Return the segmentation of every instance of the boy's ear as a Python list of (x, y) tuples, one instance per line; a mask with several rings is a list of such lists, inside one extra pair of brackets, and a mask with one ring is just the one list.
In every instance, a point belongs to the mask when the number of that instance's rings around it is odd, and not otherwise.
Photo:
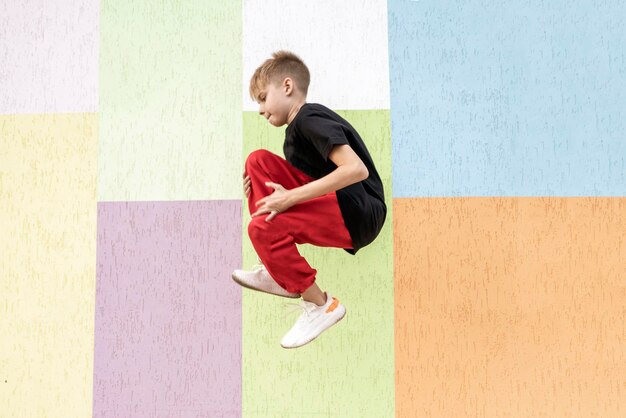
[(287, 95), (291, 95), (293, 91), (294, 87), (294, 83), (292, 79), (290, 77), (286, 77), (283, 81), (282, 87), (284, 88), (285, 92)]

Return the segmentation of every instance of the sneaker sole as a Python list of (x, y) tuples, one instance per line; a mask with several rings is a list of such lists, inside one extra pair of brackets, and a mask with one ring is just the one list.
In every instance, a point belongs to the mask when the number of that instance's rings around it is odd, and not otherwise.
[(293, 295), (281, 294), (271, 292), (256, 288), (252, 287), (241, 281), (239, 279), (236, 275), (232, 274), (231, 276), (234, 281), (241, 286), (251, 290), (273, 295), (287, 298), (296, 299), (300, 298), (300, 295), (294, 294)]
[(317, 338), (330, 328), (336, 324), (340, 321), (345, 317), (347, 311), (345, 309), (344, 312), (342, 316), (338, 318), (322, 331), (317, 335), (306, 341), (300, 345), (296, 346), (290, 346), (288, 347), (281, 344), (281, 348), (282, 347), (286, 349), (292, 349), (299, 348), (307, 344), (308, 344)]

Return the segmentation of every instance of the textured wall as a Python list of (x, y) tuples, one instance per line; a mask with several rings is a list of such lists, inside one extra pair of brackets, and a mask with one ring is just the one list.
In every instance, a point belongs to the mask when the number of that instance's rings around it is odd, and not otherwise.
[[(626, 415), (625, 355), (626, 255), (626, 80), (626, 7), (619, 1), (524, 2), (376, 0), (316, 1), (119, 1), (45, 2), (0, 1), (0, 405), (1, 417), (135, 416), (192, 417), (497, 417), (621, 417)], [(347, 305), (347, 318), (313, 343), (296, 350), (283, 350), (278, 342), (294, 321), (277, 298), (241, 289), (230, 280), (230, 270), (257, 262), (246, 232), (248, 210), (241, 198), (241, 172), (246, 154), (261, 146), (280, 154), (284, 129), (275, 129), (259, 117), (246, 91), (252, 71), (274, 51), (285, 48), (300, 54), (313, 72), (308, 102), (320, 102), (338, 111), (362, 133), (382, 176), (390, 212), (381, 236), (354, 258), (341, 250), (299, 247), (318, 273), (318, 283)]]
[(0, 115), (0, 254), (0, 415), (18, 418), (67, 416), (68, 412), (77, 416), (89, 416), (91, 411), (94, 328), (94, 297), (96, 281), (96, 215), (97, 115), (92, 113), (50, 113), (42, 114)]
[(236, 2), (31, 2), (0, 3), (0, 114), (0, 120), (1, 284), (0, 415), (13, 417), (122, 416), (240, 416), (241, 410), (241, 292), (229, 279), (230, 269), (241, 264), (241, 212), (239, 168), (241, 164), (241, 4)]
[(242, 131), (240, 90), (241, 58), (241, 5), (237, 2), (103, 1), (100, 22), (100, 130), (98, 178), (98, 234), (93, 415), (99, 417), (140, 416), (182, 417), (197, 416), (228, 417), (241, 415), (241, 291), (229, 279), (232, 269), (241, 265), (241, 211), (239, 170)]
[(201, 1), (183, 2), (142, 0), (143, 1), (102, 1), (100, 24), (100, 100), (99, 115), (100, 125), (98, 195), (99, 201), (126, 200), (161, 200), (240, 199), (238, 170), (241, 142), (241, 115), (234, 110), (241, 107), (240, 92), (241, 56), (241, 4), (234, 2)]
[(517, 4), (478, 0), (427, 2), (389, 1), (389, 36), (392, 124), (394, 143), (394, 197), (434, 196), (621, 196), (625, 194), (626, 155), (625, 54), (626, 34), (624, 30), (625, 2), (615, 1), (529, 1)]
[(626, 199), (598, 198), (475, 198), (396, 199), (394, 209), (397, 405), (398, 416), (563, 417), (623, 417), (626, 358), (624, 347), (624, 320), (626, 243), (623, 236), (626, 229)]
[(240, 265), (241, 257), (230, 249), (241, 249), (240, 201), (211, 201), (155, 202), (107, 202), (98, 204), (98, 223), (94, 371), (94, 398), (93, 415), (99, 417), (142, 416), (186, 417), (193, 416), (231, 417), (241, 415), (241, 291), (235, 286), (223, 286), (234, 265)]
[(626, 413), (624, 305), (626, 300), (625, 206), (626, 182), (626, 101), (625, 8), (622, 2), (530, 1), (516, 4), (478, 0), (433, 2), (389, 1), (389, 49), (393, 156), (396, 401), (397, 416), (449, 417), (453, 416), (510, 417), (621, 417)]

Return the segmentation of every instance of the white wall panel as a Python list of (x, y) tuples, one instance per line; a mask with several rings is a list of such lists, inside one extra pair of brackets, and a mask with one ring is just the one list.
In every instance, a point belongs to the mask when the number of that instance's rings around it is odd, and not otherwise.
[(249, 81), (256, 68), (276, 50), (285, 49), (290, 50), (301, 57), (311, 72), (311, 83), (307, 101), (321, 103), (331, 108), (351, 110), (364, 109), (389, 109), (389, 81), (387, 27), (387, 2), (378, 0), (345, 0), (340, 2), (329, 0), (304, 1), (266, 0), (244, 0), (243, 43), (244, 60), (243, 71), (243, 110), (257, 110), (257, 104), (249, 98), (248, 89)]

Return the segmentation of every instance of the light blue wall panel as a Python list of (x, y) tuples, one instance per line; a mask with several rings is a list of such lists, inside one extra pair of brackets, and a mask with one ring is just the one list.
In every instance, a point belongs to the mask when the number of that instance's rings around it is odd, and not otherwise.
[(457, 196), (626, 196), (626, 3), (622, 1), (532, 1), (516, 2), (469, 0), (457, 1), (424, 1), (390, 0), (388, 5), (394, 197)]

